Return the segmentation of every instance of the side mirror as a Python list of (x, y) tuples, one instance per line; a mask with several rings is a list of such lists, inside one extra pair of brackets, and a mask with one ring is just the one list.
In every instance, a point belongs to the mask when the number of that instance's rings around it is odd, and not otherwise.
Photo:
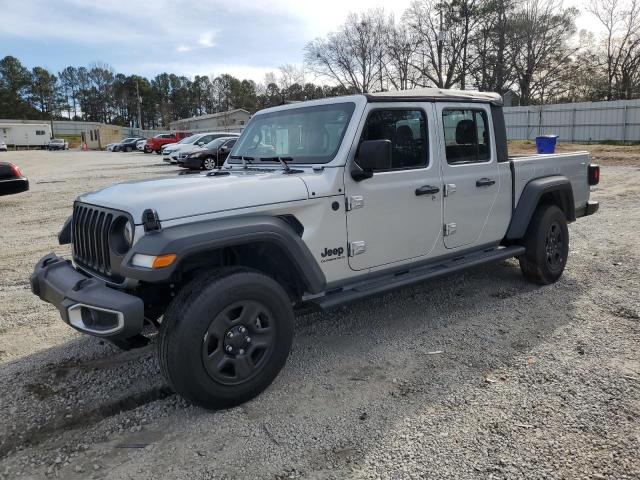
[(199, 141), (195, 144), (198, 146), (203, 146), (204, 144), (204, 142), (200, 141)]
[(228, 153), (229, 151), (229, 147), (227, 146), (222, 146), (219, 148), (219, 152), (222, 153)]
[(359, 145), (355, 160), (355, 164), (351, 171), (352, 178), (356, 181), (360, 181), (366, 179), (371, 178), (375, 170), (385, 170), (391, 168), (391, 140), (383, 139), (385, 140), (370, 140), (364, 141)]

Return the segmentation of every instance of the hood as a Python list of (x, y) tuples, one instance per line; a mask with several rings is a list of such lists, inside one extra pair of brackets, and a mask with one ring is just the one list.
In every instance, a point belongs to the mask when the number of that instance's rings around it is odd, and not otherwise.
[(129, 212), (137, 224), (141, 223), (142, 212), (149, 208), (157, 211), (160, 221), (269, 204), (308, 199), (308, 192), (304, 181), (296, 176), (284, 174), (279, 170), (261, 172), (249, 171), (237, 171), (224, 176), (208, 176), (204, 174), (179, 175), (174, 177), (119, 184), (78, 197), (78, 201)]

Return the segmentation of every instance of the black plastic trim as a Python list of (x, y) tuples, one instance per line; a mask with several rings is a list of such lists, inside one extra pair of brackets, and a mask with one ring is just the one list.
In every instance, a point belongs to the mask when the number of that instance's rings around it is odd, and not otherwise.
[(73, 216), (69, 216), (66, 220), (63, 226), (58, 235), (58, 239), (59, 245), (63, 245), (70, 244), (72, 240), (71, 231), (71, 225)]
[(587, 204), (583, 207), (576, 209), (576, 218), (588, 216), (595, 214), (599, 209), (599, 202), (595, 201), (587, 201)]
[[(126, 256), (120, 267), (121, 274), (128, 278), (154, 283), (167, 281), (175, 271), (179, 269), (182, 261), (189, 256), (201, 252), (227, 247), (250, 244), (256, 242), (267, 242), (277, 245), (289, 258), (304, 281), (306, 290), (312, 293), (322, 292), (326, 284), (326, 279), (316, 260), (292, 226), (282, 219), (269, 216), (254, 216), (228, 219), (202, 221), (166, 228), (158, 232), (140, 238)], [(131, 260), (136, 253), (150, 255), (177, 254), (177, 259), (171, 266), (155, 270), (133, 266)]]
[(505, 237), (508, 240), (518, 239), (523, 237), (535, 210), (539, 203), (542, 196), (548, 193), (559, 193), (560, 208), (565, 212), (566, 219), (570, 222), (576, 219), (575, 205), (571, 183), (566, 177), (558, 175), (535, 179), (529, 182), (525, 187), (518, 201)]
[(439, 277), (479, 265), (522, 255), (526, 252), (523, 246), (510, 246), (498, 248), (481, 249), (451, 258), (433, 260), (429, 263), (419, 267), (405, 266), (404, 270), (393, 273), (386, 272), (358, 284), (340, 289), (335, 289), (323, 296), (307, 300), (307, 304), (314, 305), (323, 310), (334, 308), (373, 295), (387, 292), (427, 280)]
[(493, 124), (496, 150), (498, 162), (505, 162), (509, 161), (508, 153), (507, 134), (503, 110), (502, 106), (491, 104), (491, 112)]
[(111, 339), (125, 339), (137, 334), (142, 330), (144, 322), (144, 302), (139, 298), (119, 290), (108, 287), (104, 281), (84, 275), (73, 267), (69, 261), (50, 253), (39, 260), (30, 278), (32, 292), (44, 301), (53, 305), (58, 309), (63, 320), (69, 325), (68, 308), (76, 304), (80, 304), (122, 313), (124, 322), (122, 329), (110, 334), (103, 334), (93, 331), (89, 332), (70, 325), (80, 331), (95, 336)]

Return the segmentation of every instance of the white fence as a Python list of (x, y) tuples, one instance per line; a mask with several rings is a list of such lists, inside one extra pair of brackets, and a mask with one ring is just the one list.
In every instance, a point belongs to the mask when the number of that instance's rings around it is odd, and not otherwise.
[(558, 140), (562, 142), (579, 142), (583, 143), (611, 140), (623, 142), (640, 142), (640, 100), (621, 100), (608, 102), (589, 102), (521, 107), (505, 107), (504, 111), (507, 130), (507, 136), (509, 140), (532, 140), (539, 135), (553, 134), (559, 136)]

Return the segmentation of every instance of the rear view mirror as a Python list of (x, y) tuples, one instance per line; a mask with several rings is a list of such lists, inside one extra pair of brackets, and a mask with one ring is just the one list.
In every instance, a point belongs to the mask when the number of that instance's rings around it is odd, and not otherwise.
[(360, 181), (372, 177), (375, 170), (388, 170), (391, 166), (391, 140), (383, 139), (385, 140), (370, 140), (364, 141), (359, 145), (355, 161), (355, 167), (351, 171), (352, 178), (356, 181)]

